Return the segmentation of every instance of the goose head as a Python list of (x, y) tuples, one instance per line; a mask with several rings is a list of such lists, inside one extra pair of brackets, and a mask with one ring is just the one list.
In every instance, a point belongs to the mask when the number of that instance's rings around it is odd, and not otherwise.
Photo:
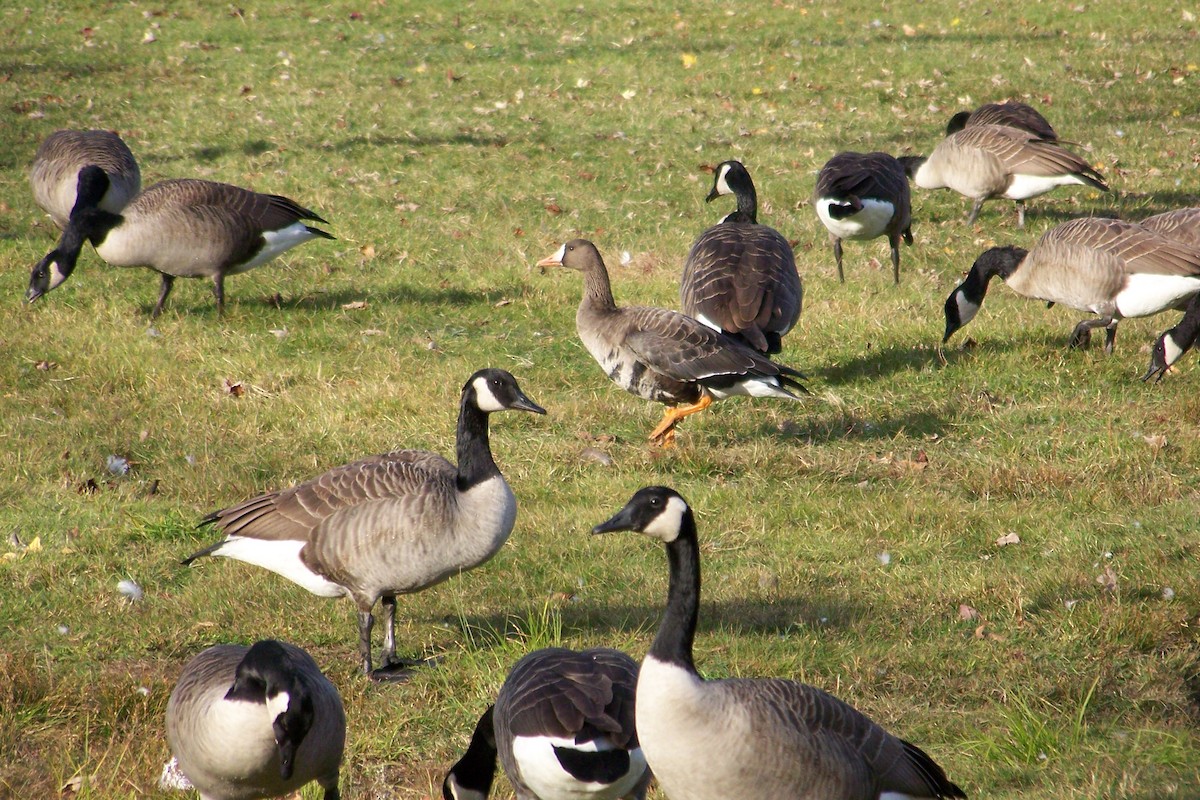
[(973, 320), (982, 305), (988, 284), (995, 275), (1006, 281), (1022, 262), (1027, 254), (1026, 250), (1012, 245), (987, 249), (976, 259), (963, 281), (951, 293), (944, 304), (945, 326), (943, 345), (957, 331)]
[(681, 495), (672, 489), (660, 485), (641, 489), (633, 495), (623, 508), (608, 520), (597, 525), (592, 530), (592, 535), (621, 531), (638, 532), (666, 543), (674, 542), (683, 531), (690, 527), (694, 529), (694, 519), (691, 509)]
[(927, 156), (911, 155), (898, 157), (897, 159), (903, 167), (907, 178), (914, 181), (918, 172), (927, 160)]
[(960, 111), (951, 117), (947, 124), (946, 131), (947, 137), (964, 129), (971, 114), (971, 111)]
[(584, 271), (596, 261), (603, 263), (598, 250), (592, 242), (584, 239), (575, 239), (565, 243), (553, 254), (537, 262), (536, 266), (542, 269), (550, 267), (562, 267), (579, 271)]
[(225, 699), (265, 704), (272, 726), (278, 752), (281, 779), (290, 780), (294, 770), (296, 753), (314, 723), (315, 713), (312, 696), (291, 668), (291, 657), (278, 641), (264, 640), (253, 645), (236, 669), (234, 682), (226, 694)]
[(731, 160), (720, 163), (714, 171), (714, 183), (710, 192), (706, 197), (706, 202), (712, 202), (721, 196), (732, 195), (737, 195), (748, 191), (753, 193), (754, 187), (750, 176), (742, 162)]
[(67, 224), (56, 247), (40, 260), (33, 268), (26, 294), (26, 300), (31, 303), (59, 286), (69, 278), (75, 267), (85, 239), (98, 235), (112, 227), (121, 217), (99, 210), (99, 204), (110, 187), (111, 182), (106, 172), (98, 166), (88, 165), (79, 171), (77, 178), (76, 200)]
[(443, 800), (486, 800), (489, 796), (495, 773), (497, 754), (493, 718), (494, 707), (490, 705), (478, 721), (466, 753), (449, 771), (443, 780), (442, 793)]
[(491, 413), (504, 410), (517, 410), (540, 414), (546, 414), (545, 410), (530, 399), (522, 392), (515, 377), (510, 373), (501, 369), (483, 369), (474, 373), (463, 387), (463, 399), (485, 413)]

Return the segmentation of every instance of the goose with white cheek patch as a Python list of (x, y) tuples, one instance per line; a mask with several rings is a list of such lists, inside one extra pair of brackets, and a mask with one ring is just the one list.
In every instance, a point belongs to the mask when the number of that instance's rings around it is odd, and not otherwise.
[(546, 648), (527, 654), (511, 669), (493, 705), (480, 717), (465, 755), (450, 769), (443, 783), (443, 800), (485, 800), (490, 792), (498, 758), (514, 789), (517, 800), (643, 800), (651, 777), (635, 732), (634, 707), (638, 664), (625, 653), (609, 649), (592, 649), (578, 652), (563, 648)]
[(752, 179), (743, 164), (737, 161), (726, 161), (716, 167), (713, 187), (706, 199), (708, 203), (722, 196), (733, 195), (737, 202), (736, 210), (699, 235), (691, 247), (684, 264), (680, 292), (681, 306), (684, 313), (709, 326), (741, 340), (760, 353), (771, 354), (781, 352), (781, 340), (797, 323), (802, 309), (803, 289), (790, 242), (774, 228), (757, 223), (757, 196)]
[[(516, 499), (492, 457), (487, 422), (491, 413), (507, 410), (547, 413), (522, 392), (515, 378), (505, 370), (487, 369), (474, 373), (462, 389), (457, 431), (457, 467), (438, 454), (420, 450), (400, 450), (367, 458), (331, 470), (292, 488), (271, 492), (208, 515), (200, 525), (211, 524), (225, 535), (222, 540), (184, 559), (185, 565), (206, 554), (231, 558), (272, 570), (320, 597), (350, 596), (358, 608), (359, 652), (364, 673), (376, 680), (404, 680), (407, 668), (422, 663), (396, 658), (394, 624), (397, 595), (415, 593), (485, 563), (499, 551), (513, 530), (517, 508)], [(373, 607), (382, 598), (384, 628), (382, 666), (373, 670), (371, 632), (374, 624)]]
[(1188, 350), (1192, 349), (1200, 332), (1200, 293), (1192, 298), (1180, 322), (1174, 327), (1161, 334), (1152, 346), (1150, 366), (1142, 381), (1149, 381), (1152, 377), (1157, 383), (1166, 373)]
[(289, 795), (315, 779), (324, 790), (324, 800), (339, 800), (338, 782), (347, 726), (339, 693), (308, 654), (297, 646), (266, 639), (249, 647), (225, 644), (208, 648), (187, 662), (168, 702), (166, 715), (168, 743), (181, 771), (198, 791), (202, 800), (251, 800)]
[(837, 267), (839, 282), (844, 282), (842, 240), (867, 240), (887, 235), (890, 248), (894, 283), (899, 284), (899, 245), (902, 238), (908, 246), (912, 246), (910, 186), (903, 165), (890, 154), (879, 152), (866, 153), (844, 152), (836, 155), (825, 164), (818, 175), (812, 201), (818, 217), (829, 233)]
[(659, 785), (671, 800), (915, 800), (919, 798), (965, 798), (965, 794), (922, 749), (889, 733), (853, 707), (813, 686), (782, 679), (702, 679), (693, 662), (693, 646), (699, 610), (700, 568), (696, 526), (692, 510), (678, 493), (666, 487), (650, 487), (639, 490), (615, 516), (593, 528), (593, 534), (621, 531), (639, 532), (663, 542), (668, 555), (669, 581), (667, 604), (659, 629), (640, 670), (636, 694), (636, 726), (642, 749)]
[(662, 420), (649, 436), (650, 442), (664, 447), (673, 444), (676, 424), (685, 417), (704, 410), (716, 400), (736, 395), (799, 400), (792, 390), (808, 393), (798, 380), (803, 374), (774, 362), (743, 343), (678, 312), (654, 307), (617, 307), (613, 296), (607, 270), (597, 248), (590, 241), (578, 239), (565, 243), (556, 253), (538, 262), (539, 267), (564, 267), (583, 272), (584, 292), (576, 317), (577, 331), (585, 347), (613, 382), (632, 394), (668, 406)]
[(966, 128), (984, 125), (998, 125), (1026, 131), (1036, 138), (1048, 141), (1058, 141), (1058, 135), (1045, 117), (1030, 105), (1016, 101), (1009, 100), (1002, 103), (987, 103), (970, 112), (964, 111), (953, 115), (947, 124), (946, 135), (951, 135)]
[(191, 179), (160, 181), (139, 194), (119, 212), (108, 211), (101, 203), (112, 185), (106, 171), (92, 164), (79, 171), (76, 203), (57, 246), (39, 261), (32, 270), (26, 298), (31, 303), (65, 282), (73, 272), (85, 241), (90, 241), (102, 259), (114, 267), (146, 267), (161, 274), (159, 297), (150, 315), (155, 319), (161, 312), (177, 277), (210, 278), (219, 315), (224, 312), (224, 278), (261, 266), (290, 249), (314, 238), (334, 239), (328, 232), (305, 224), (303, 220), (327, 222), (312, 211), (283, 196), (263, 194), (227, 184)]
[(1047, 231), (1030, 251), (1014, 246), (990, 248), (977, 258), (963, 282), (952, 291), (944, 306), (946, 324), (943, 343), (974, 318), (982, 304), (990, 280), (997, 275), (1019, 296), (1055, 303), (1099, 315), (1097, 319), (1083, 320), (1074, 328), (1069, 343), (1072, 348), (1086, 345), (1094, 328), (1106, 328), (1105, 351), (1111, 354), (1118, 324), (1122, 318), (1148, 316), (1170, 308), (1183, 309), (1200, 290), (1200, 249), (1165, 237), (1136, 224), (1113, 219), (1086, 218), (1067, 221)]
[(927, 157), (905, 156), (899, 159), (916, 185), (924, 189), (948, 188), (974, 201), (966, 224), (975, 223), (985, 200), (999, 197), (1015, 200), (1018, 212), (1018, 226), (1024, 228), (1025, 200), (1042, 195), (1060, 186), (1085, 185), (1107, 192), (1109, 188), (1102, 175), (1083, 159), (1056, 142), (1039, 139), (1025, 131), (1000, 125), (981, 125), (966, 128), (943, 139)]
[(140, 167), (128, 146), (115, 132), (103, 130), (60, 130), (54, 132), (41, 143), (35, 155), (29, 176), (35, 203), (50, 215), (54, 223), (60, 230), (66, 227), (75, 204), (80, 170), (93, 165), (102, 170), (108, 178), (108, 187), (97, 202), (100, 208), (113, 213), (119, 213), (141, 189)]

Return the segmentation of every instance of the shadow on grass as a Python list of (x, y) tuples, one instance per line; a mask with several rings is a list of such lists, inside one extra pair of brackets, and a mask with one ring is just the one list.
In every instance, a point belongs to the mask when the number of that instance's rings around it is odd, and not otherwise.
[[(492, 304), (503, 295), (495, 292), (474, 292), (458, 289), (434, 289), (413, 285), (399, 286), (383, 291), (371, 291), (346, 289), (329, 292), (289, 295), (238, 295), (235, 288), (232, 292), (226, 284), (226, 302), (227, 314), (241, 308), (264, 308), (289, 311), (337, 311), (347, 304), (364, 301), (377, 304), (398, 306), (408, 304), (427, 306), (442, 305), (457, 307)], [(173, 293), (164, 310), (164, 314), (174, 312), (180, 315), (216, 316), (216, 307), (210, 291), (194, 297), (180, 297)], [(154, 302), (148, 301), (138, 306), (148, 321)]]

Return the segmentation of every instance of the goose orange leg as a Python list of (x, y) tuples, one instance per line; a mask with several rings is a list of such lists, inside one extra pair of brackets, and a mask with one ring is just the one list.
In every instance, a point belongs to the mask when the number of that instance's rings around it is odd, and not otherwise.
[(674, 427), (685, 417), (699, 412), (709, 407), (713, 401), (712, 396), (706, 393), (695, 403), (690, 405), (678, 407), (667, 407), (662, 420), (649, 436), (649, 440), (654, 444), (665, 447), (671, 446), (674, 439)]

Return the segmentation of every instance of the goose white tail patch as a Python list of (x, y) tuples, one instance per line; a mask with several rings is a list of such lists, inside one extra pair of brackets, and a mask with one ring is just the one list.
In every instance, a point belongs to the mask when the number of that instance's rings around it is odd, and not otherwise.
[(1128, 275), (1125, 286), (1114, 298), (1117, 309), (1122, 317), (1134, 317), (1151, 315), (1172, 307), (1180, 307), (1200, 290), (1200, 277), (1190, 276), (1151, 274), (1135, 274)]
[(708, 391), (718, 400), (733, 396), (744, 396), (783, 399), (798, 399), (782, 387), (776, 377), (768, 378), (749, 378), (738, 382), (730, 386), (720, 389), (709, 387)]
[(704, 315), (701, 314), (696, 317), (697, 321), (710, 328), (719, 331), (721, 330), (720, 326)]
[(830, 233), (839, 238), (852, 240), (871, 239), (882, 235), (894, 216), (895, 208), (892, 203), (874, 198), (862, 199), (863, 208), (852, 216), (836, 219), (830, 214), (831, 206), (846, 205), (832, 198), (821, 198), (815, 205), (818, 217)]
[(629, 792), (645, 770), (645, 761), (640, 750), (630, 751), (630, 770), (618, 780), (609, 784), (580, 781), (565, 771), (554, 752), (555, 747), (591, 752), (614, 749), (605, 742), (594, 741), (576, 744), (574, 740), (545, 736), (518, 736), (513, 739), (512, 748), (513, 756), (519, 766), (521, 779), (537, 797), (571, 798), (599, 800), (622, 797)]
[(264, 245), (253, 258), (231, 270), (229, 274), (234, 274), (247, 271), (270, 261), (279, 255), (315, 237), (303, 223), (297, 222), (279, 230), (263, 232)]
[(908, 794), (897, 792), (884, 792), (879, 795), (879, 800), (922, 800), (920, 799)]
[(1072, 184), (1087, 185), (1085, 181), (1072, 174), (1046, 176), (1017, 174), (1012, 176), (1008, 187), (1002, 197), (1013, 200), (1021, 200), (1035, 197), (1048, 192), (1059, 186)]
[(487, 412), (497, 412), (505, 409), (506, 407), (495, 395), (492, 391), (486, 378), (481, 376), (476, 378), (472, 383), (476, 401), (476, 406), (481, 410)]
[(266, 540), (247, 537), (229, 536), (218, 550), (213, 551), (213, 555), (231, 558), (255, 565), (275, 572), (318, 596), (327, 597), (339, 597), (347, 594), (345, 589), (310, 570), (300, 559), (300, 552), (306, 542), (293, 540)]
[(678, 537), (681, 527), (684, 514), (687, 509), (686, 503), (680, 497), (671, 497), (668, 501), (665, 508), (647, 525), (643, 529), (643, 533), (667, 542), (673, 541)]

